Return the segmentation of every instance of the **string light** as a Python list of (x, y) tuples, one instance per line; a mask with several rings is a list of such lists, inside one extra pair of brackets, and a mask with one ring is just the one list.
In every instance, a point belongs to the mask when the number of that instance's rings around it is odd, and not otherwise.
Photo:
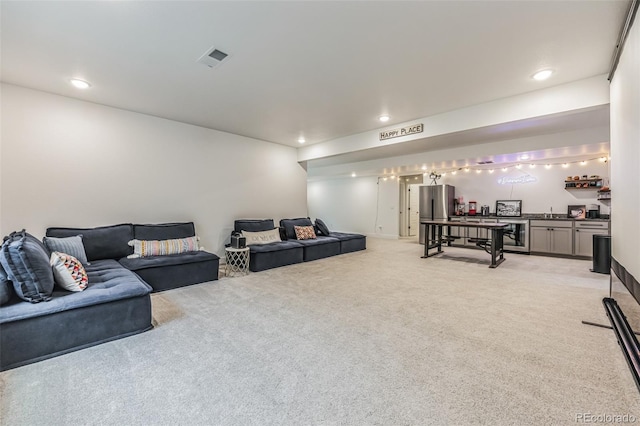
[[(550, 169), (554, 166), (560, 166), (563, 168), (568, 168), (572, 164), (579, 164), (580, 166), (584, 166), (588, 164), (592, 161), (597, 161), (604, 164), (612, 159), (608, 156), (602, 156), (588, 159), (586, 160), (579, 160), (559, 163), (548, 163), (544, 165), (544, 169)], [(458, 171), (463, 171), (468, 174), (473, 169), (477, 174), (481, 174), (483, 170), (488, 172), (490, 174), (494, 173), (497, 169), (485, 169), (466, 166), (459, 168), (444, 170), (439, 173), (442, 176), (446, 176), (448, 172), (452, 175), (456, 175)], [(507, 165), (500, 168), (501, 172), (507, 172), (513, 168), (520, 170), (525, 166), (527, 166), (531, 169), (537, 168), (537, 163), (524, 162), (526, 163), (518, 162), (518, 163)], [(395, 174), (390, 176), (384, 176), (383, 180), (388, 180), (386, 178), (395, 179)], [(421, 169), (425, 170), (427, 166), (422, 166)], [(422, 176), (428, 176), (427, 171)], [(437, 173), (435, 170), (431, 173)]]

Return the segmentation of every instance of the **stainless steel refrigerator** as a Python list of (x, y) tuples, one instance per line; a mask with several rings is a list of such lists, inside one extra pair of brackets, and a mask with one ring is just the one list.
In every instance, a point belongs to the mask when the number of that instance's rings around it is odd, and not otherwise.
[[(426, 186), (420, 186), (419, 197), (419, 212), (420, 220), (447, 219), (455, 214), (454, 210), (455, 206), (455, 187), (450, 185), (434, 185)], [(419, 240), (420, 244), (424, 244), (424, 226), (420, 224), (419, 231)]]

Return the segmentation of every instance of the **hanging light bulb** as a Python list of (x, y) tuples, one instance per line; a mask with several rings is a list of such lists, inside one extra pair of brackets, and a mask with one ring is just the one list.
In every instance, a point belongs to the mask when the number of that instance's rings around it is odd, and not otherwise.
[(521, 164), (517, 164), (515, 167), (518, 169), (521, 169), (522, 167), (522, 165)]
[(476, 170), (477, 175), (478, 174), (482, 173), (482, 170), (478, 169), (479, 170)]
[(507, 172), (508, 168), (507, 167), (503, 167), (501, 170), (504, 172)]
[(547, 169), (549, 169), (553, 166), (550, 164), (546, 164), (545, 167)]
[(454, 170), (454, 171), (451, 172), (452, 175), (454, 175), (458, 172)]
[(587, 163), (587, 161), (581, 161), (580, 164), (581, 166), (585, 166)]
[(607, 161), (607, 157), (600, 157), (599, 160), (601, 162), (605, 162)]
[(569, 164), (567, 163), (563, 163), (562, 166), (564, 168), (568, 168), (569, 166)]
[(387, 179), (389, 178), (385, 177), (384, 176), (383, 181), (387, 181)]
[(531, 169), (533, 169), (537, 166), (534, 164), (530, 164), (529, 167)]
[(442, 174), (441, 172), (441, 176), (446, 176), (447, 172), (443, 172)]
[(494, 173), (494, 169), (490, 169), (489, 168), (488, 173), (493, 174)]
[(467, 167), (463, 169), (465, 170), (464, 171), (468, 173), (470, 170), (471, 169)]

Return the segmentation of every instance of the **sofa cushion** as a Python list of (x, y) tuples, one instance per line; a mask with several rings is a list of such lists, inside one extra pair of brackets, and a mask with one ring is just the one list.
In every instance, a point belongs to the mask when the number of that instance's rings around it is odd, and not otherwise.
[(61, 252), (73, 256), (84, 265), (89, 264), (86, 254), (81, 235), (62, 238), (50, 237), (44, 237), (43, 241), (45, 246), (49, 252)]
[(135, 239), (128, 242), (129, 245), (134, 248), (134, 253), (128, 256), (130, 258), (170, 255), (196, 251), (199, 251), (198, 238), (199, 237), (193, 236), (192, 237), (164, 240), (139, 240)]
[(316, 218), (315, 222), (315, 226), (318, 231), (318, 235), (328, 236), (330, 235), (330, 231), (326, 225), (321, 219), (317, 218)]
[(148, 224), (134, 224), (133, 226), (134, 238), (140, 240), (164, 240), (185, 238), (195, 236), (195, 227), (193, 222), (185, 222), (183, 223)]
[(281, 241), (267, 244), (259, 245), (254, 245), (250, 246), (250, 253), (262, 253), (273, 252), (290, 249), (297, 248), (301, 248), (302, 246), (299, 242), (295, 241)]
[(53, 271), (55, 283), (64, 289), (73, 292), (82, 291), (87, 287), (88, 279), (85, 269), (80, 261), (71, 255), (54, 251), (51, 255), (50, 261)]
[(247, 231), (252, 232), (266, 231), (274, 229), (275, 227), (273, 219), (242, 219), (240, 220), (235, 220), (234, 225), (234, 230), (237, 232)]
[(279, 230), (275, 227), (274, 229), (267, 231), (252, 232), (244, 230), (243, 229), (242, 234), (246, 239), (246, 245), (249, 245), (267, 244), (281, 241)]
[(203, 251), (198, 251), (172, 255), (160, 256), (156, 256), (136, 258), (128, 258), (126, 257), (119, 260), (120, 264), (127, 269), (132, 271), (136, 271), (144, 269), (193, 263), (219, 259), (219, 257), (215, 254)]
[(9, 279), (4, 269), (0, 263), (0, 305), (7, 303), (13, 295), (13, 284)]
[(350, 233), (330, 232), (328, 236), (339, 239), (341, 241), (345, 241), (357, 239), (364, 239), (365, 237), (364, 235), (360, 234)]
[(33, 303), (37, 303), (50, 300), (53, 290), (54, 282), (52, 269), (49, 264), (49, 255), (43, 244), (36, 238), (22, 230), (21, 232), (15, 232), (6, 238), (0, 250), (0, 261), (8, 277), (12, 281), (15, 292), (21, 299)]
[(294, 226), (313, 226), (313, 224), (309, 218), (297, 218), (295, 219), (284, 219), (280, 220), (280, 225), (285, 231), (286, 238), (295, 240), (296, 238), (295, 230)]
[(118, 224), (118, 225), (90, 228), (48, 228), (46, 232), (46, 237), (66, 237), (78, 235), (83, 235), (83, 242), (88, 261), (104, 259), (119, 259), (133, 253), (132, 249), (127, 243), (133, 239), (133, 224)]
[(294, 226), (295, 235), (297, 240), (301, 240), (316, 239), (316, 235), (313, 226)]
[(20, 302), (11, 302), (0, 309), (0, 324), (64, 311), (123, 299), (147, 295), (152, 291), (150, 286), (138, 278), (136, 274), (121, 266), (117, 261), (109, 259), (96, 261), (86, 267), (89, 280), (88, 285), (85, 291), (72, 293), (61, 289), (55, 289), (49, 302), (32, 305)]

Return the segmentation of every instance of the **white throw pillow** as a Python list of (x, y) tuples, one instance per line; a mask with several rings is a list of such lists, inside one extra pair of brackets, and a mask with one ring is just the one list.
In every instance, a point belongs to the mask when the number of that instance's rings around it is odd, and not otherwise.
[(82, 291), (88, 286), (88, 276), (81, 262), (76, 258), (67, 254), (54, 251), (51, 255), (50, 260), (50, 265), (52, 266), (55, 283), (66, 290), (75, 292)]
[(274, 230), (256, 232), (242, 231), (242, 235), (246, 238), (246, 245), (254, 245), (267, 244), (281, 241), (279, 230), (278, 228), (272, 229)]

